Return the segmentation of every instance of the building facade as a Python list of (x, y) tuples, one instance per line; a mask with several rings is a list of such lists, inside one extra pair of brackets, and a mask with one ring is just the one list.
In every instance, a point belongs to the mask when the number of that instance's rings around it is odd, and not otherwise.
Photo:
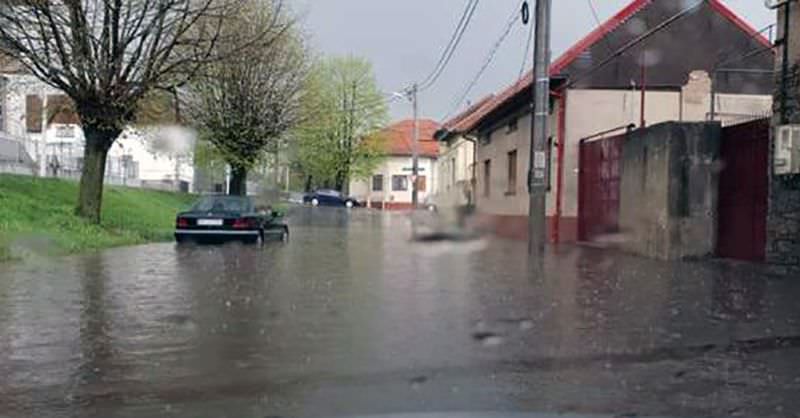
[[(582, 142), (618, 134), (628, 129), (669, 121), (720, 121), (724, 124), (763, 117), (771, 113), (774, 57), (769, 42), (718, 0), (705, 0), (692, 5), (666, 0), (635, 0), (553, 62), (551, 69), (551, 105), (549, 149), (550, 170), (547, 209), (549, 236), (556, 242), (574, 241), (578, 238), (579, 204), (578, 176), (580, 172), (579, 149)], [(498, 93), (484, 105), (473, 110), (470, 121), (452, 133), (478, 137), (476, 202), (478, 211), (499, 234), (523, 238), (527, 233), (528, 196), (527, 181), (531, 127), (530, 106), (532, 73)]]
[[(352, 179), (349, 187), (350, 195), (370, 207), (386, 209), (411, 209), (412, 205), (413, 136), (414, 124), (410, 119), (391, 124), (376, 136), (385, 143), (386, 157), (367, 179)], [(434, 135), (440, 125), (433, 120), (419, 120), (418, 169), (417, 188), (419, 204), (431, 203), (438, 186), (437, 160), (439, 156), (439, 147)]]
[[(77, 114), (73, 110), (69, 98), (62, 92), (29, 75), (21, 73), (3, 73), (0, 78), (0, 128), (6, 141), (16, 142), (30, 158), (30, 173), (40, 176), (79, 179), (82, 167), (84, 138)], [(191, 191), (193, 179), (192, 143), (194, 139), (191, 132), (182, 128), (162, 126), (142, 128), (130, 127), (123, 132), (108, 153), (105, 179), (107, 183), (112, 184), (172, 190)]]

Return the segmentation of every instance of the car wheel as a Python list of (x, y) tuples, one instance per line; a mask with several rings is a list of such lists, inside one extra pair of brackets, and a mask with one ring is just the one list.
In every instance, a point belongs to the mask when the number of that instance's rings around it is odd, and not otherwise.
[(348, 200), (345, 202), (345, 206), (348, 208), (353, 208), (354, 206), (354, 202), (350, 200)]
[(316, 198), (313, 198), (311, 201), (311, 205), (315, 207), (318, 206), (319, 206), (320, 201)]

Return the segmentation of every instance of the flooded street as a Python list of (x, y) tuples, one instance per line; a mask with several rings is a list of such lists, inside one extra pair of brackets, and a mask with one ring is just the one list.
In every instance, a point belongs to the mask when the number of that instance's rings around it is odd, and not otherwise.
[(289, 243), (270, 243), (263, 248), (234, 245), (179, 248), (170, 243), (116, 249), (90, 255), (34, 260), (0, 267), (0, 416), (177, 417), (358, 416), (370, 414), (447, 411), (501, 411), (688, 416), (800, 417), (800, 280), (766, 278), (756, 268), (715, 262), (663, 263), (580, 246), (550, 249), (544, 275), (533, 277), (528, 273), (525, 243), (495, 240), (454, 243), (411, 243), (408, 217), (366, 211), (302, 210), (291, 215), (292, 235)]

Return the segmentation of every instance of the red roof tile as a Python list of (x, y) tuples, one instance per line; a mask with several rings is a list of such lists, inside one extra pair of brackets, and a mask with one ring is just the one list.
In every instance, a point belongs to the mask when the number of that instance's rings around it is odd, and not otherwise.
[[(551, 63), (550, 72), (551, 77), (559, 74), (585, 51), (629, 19), (655, 0), (634, 0), (624, 8), (571, 47), (558, 58)], [(526, 89), (532, 89), (533, 72), (529, 71), (525, 76), (496, 95), (487, 103), (463, 120), (460, 123), (464, 131), (473, 130), (481, 120), (514, 96)], [(761, 34), (720, 0), (707, 0), (712, 9), (719, 13), (752, 37), (767, 47), (771, 47), (770, 41)]]
[(447, 121), (443, 125), (443, 127), (449, 130), (461, 132), (461, 128), (467, 126), (471, 116), (489, 103), (494, 98), (494, 94), (486, 96), (470, 106), (465, 110)]
[[(393, 156), (408, 156), (412, 155), (413, 134), (413, 120), (410, 119), (397, 122), (387, 127), (381, 132), (382, 138), (386, 141), (387, 149), (387, 154)], [(419, 155), (423, 157), (436, 158), (440, 149), (438, 143), (434, 137), (435, 132), (441, 127), (439, 123), (435, 121), (427, 119), (419, 119)]]

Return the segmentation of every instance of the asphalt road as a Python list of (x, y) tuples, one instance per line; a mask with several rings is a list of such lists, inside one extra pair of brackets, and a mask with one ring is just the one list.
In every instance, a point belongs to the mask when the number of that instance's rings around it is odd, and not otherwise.
[(756, 268), (720, 263), (661, 263), (595, 249), (568, 247), (549, 250), (544, 274), (530, 275), (523, 243), (487, 239), (462, 242), (411, 242), (407, 215), (303, 208), (291, 214), (292, 236), (289, 243), (271, 243), (262, 248), (233, 245), (179, 248), (169, 243), (118, 249), (66, 258), (35, 257), (28, 262), (0, 265), (0, 416), (5, 417), (245, 417), (306, 416), (321, 417), (440, 411), (626, 414), (673, 416), (717, 416), (800, 417), (800, 281), (767, 279)]

